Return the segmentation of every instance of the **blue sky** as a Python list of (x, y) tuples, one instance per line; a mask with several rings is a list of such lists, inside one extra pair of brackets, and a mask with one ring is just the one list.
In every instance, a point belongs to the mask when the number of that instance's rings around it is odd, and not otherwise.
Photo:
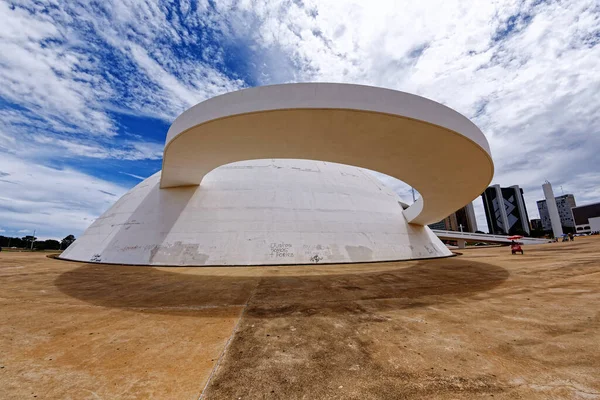
[[(290, 82), (321, 81), (356, 83), (380, 86), (418, 94), (448, 105), (474, 120), (489, 138), (496, 167), (495, 184), (523, 186), (530, 218), (537, 217), (535, 201), (542, 198), (541, 184), (547, 179), (553, 183), (556, 194), (573, 192), (579, 205), (600, 200), (600, 73), (600, 6), (597, 0), (468, 2), (448, 0), (413, 2), (377, 1), (173, 1), (0, 1), (0, 172), (0, 235), (25, 235), (37, 228), (37, 237), (50, 238), (80, 233), (127, 190), (160, 169), (163, 143), (171, 121), (185, 109), (212, 96), (250, 86)], [(380, 177), (409, 201), (408, 187), (387, 177)], [(480, 200), (475, 201), (479, 224), (486, 228)]]

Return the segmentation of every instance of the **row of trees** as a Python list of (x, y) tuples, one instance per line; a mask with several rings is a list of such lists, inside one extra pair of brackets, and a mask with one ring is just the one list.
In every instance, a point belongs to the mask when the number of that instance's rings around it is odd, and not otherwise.
[(26, 249), (31, 249), (33, 244), (33, 249), (38, 250), (64, 250), (75, 241), (74, 235), (68, 235), (61, 241), (50, 239), (42, 241), (38, 241), (36, 237), (28, 235), (20, 238), (18, 237), (10, 237), (0, 236), (0, 247), (13, 248), (11, 247)]

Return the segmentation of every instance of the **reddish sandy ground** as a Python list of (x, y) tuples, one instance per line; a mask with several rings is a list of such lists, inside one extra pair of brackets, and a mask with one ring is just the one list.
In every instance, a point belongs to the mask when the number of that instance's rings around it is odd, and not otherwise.
[(156, 268), (96, 265), (53, 260), (40, 253), (0, 252), (0, 399), (401, 399), (456, 399), (479, 398), (512, 399), (600, 399), (600, 237), (590, 237), (567, 243), (525, 247), (525, 256), (511, 256), (507, 247), (465, 250), (462, 256), (440, 260), (352, 265), (232, 268)]

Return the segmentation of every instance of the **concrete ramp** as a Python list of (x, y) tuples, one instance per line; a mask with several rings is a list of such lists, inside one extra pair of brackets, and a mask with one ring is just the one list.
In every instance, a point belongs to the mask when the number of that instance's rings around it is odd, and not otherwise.
[[(510, 244), (512, 241), (509, 236), (473, 233), (469, 232), (463, 232), (439, 230), (432, 230), (439, 239), (446, 240), (457, 240), (459, 248), (464, 248), (467, 242), (474, 243), (481, 242), (499, 244)], [(518, 239), (518, 242), (526, 245), (550, 243), (549, 239), (522, 237), (524, 238)]]

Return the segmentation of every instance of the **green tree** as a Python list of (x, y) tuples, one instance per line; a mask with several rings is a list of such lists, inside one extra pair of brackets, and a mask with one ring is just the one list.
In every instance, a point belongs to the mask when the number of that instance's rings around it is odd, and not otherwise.
[(51, 239), (47, 239), (49, 240), (42, 241), (38, 241), (34, 242), (34, 248), (37, 250), (57, 250), (60, 248), (61, 244), (59, 241)]
[(23, 247), (27, 248), (31, 248), (32, 244), (37, 238), (37, 237), (29, 235), (28, 236), (24, 236), (21, 240), (22, 240)]
[(25, 245), (22, 240), (21, 238), (15, 237), (10, 237), (0, 236), (0, 247), (14, 247), (18, 248), (25, 247)]
[(66, 236), (61, 242), (60, 249), (64, 249), (63, 250), (67, 248), (76, 240), (74, 235), (71, 234), (71, 235)]

